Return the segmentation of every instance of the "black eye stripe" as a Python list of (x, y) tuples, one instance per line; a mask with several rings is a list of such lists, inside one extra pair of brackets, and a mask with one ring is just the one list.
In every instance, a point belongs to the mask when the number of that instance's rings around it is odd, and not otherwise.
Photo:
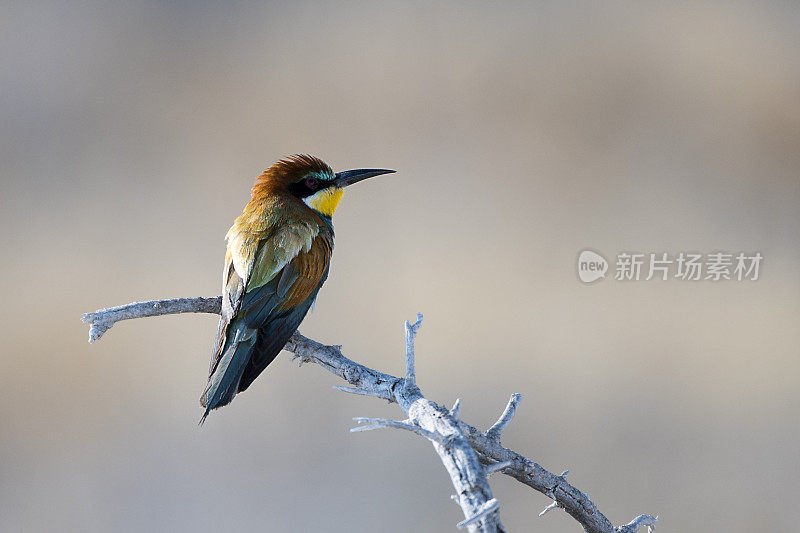
[(328, 184), (320, 179), (313, 177), (308, 177), (289, 185), (289, 190), (296, 198), (305, 198), (316, 193), (320, 190), (325, 188)]

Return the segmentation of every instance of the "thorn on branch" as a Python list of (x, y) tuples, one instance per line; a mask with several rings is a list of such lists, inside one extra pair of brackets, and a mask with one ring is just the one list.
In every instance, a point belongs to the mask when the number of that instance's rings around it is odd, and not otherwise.
[(497, 421), (486, 433), (486, 437), (492, 440), (499, 442), (502, 433), (512, 420), (516, 412), (518, 405), (522, 398), (522, 394), (517, 393), (512, 394), (508, 403), (505, 409)]
[(554, 501), (541, 511), (538, 516), (542, 517), (547, 513), (550, 511), (555, 508), (560, 507), (560, 504), (556, 501), (554, 499)]
[(450, 413), (453, 418), (458, 419), (460, 415), (461, 398), (457, 398), (451, 410), (450, 409)]
[(298, 367), (302, 367), (303, 364), (311, 362), (312, 360), (311, 358), (300, 354), (294, 353), (291, 358), (291, 362), (292, 361), (298, 360)]
[(387, 428), (403, 429), (424, 437), (439, 444), (446, 446), (449, 440), (444, 436), (424, 429), (413, 423), (409, 420), (400, 421), (378, 418), (355, 417), (353, 420), (360, 424), (368, 424), (350, 429), (350, 432), (360, 432), (378, 429)]
[(498, 471), (500, 471), (512, 465), (512, 461), (503, 461), (505, 462), (500, 462), (488, 465), (485, 468), (485, 472), (487, 476), (488, 476)]
[(655, 528), (655, 524), (658, 520), (658, 516), (644, 515), (639, 515), (627, 524), (617, 527), (616, 530), (620, 533), (635, 533), (640, 528), (646, 526), (648, 529), (648, 533), (651, 533)]
[(481, 520), (491, 513), (497, 511), (499, 508), (499, 501), (495, 498), (493, 498), (486, 502), (481, 508), (478, 513), (467, 519), (458, 523), (457, 526), (460, 529), (467, 527)]
[(418, 331), (421, 326), (423, 318), (423, 314), (417, 313), (417, 317), (416, 321), (412, 326), (407, 319), (405, 322), (406, 357), (406, 386), (416, 386), (415, 369), (415, 341)]
[(335, 385), (334, 384), (333, 389), (343, 392), (356, 395), (371, 396), (376, 396), (375, 394), (369, 391), (362, 389), (351, 387)]

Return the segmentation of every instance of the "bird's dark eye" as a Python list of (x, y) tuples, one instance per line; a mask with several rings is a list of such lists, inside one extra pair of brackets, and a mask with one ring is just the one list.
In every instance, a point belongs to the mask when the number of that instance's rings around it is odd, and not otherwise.
[(319, 178), (314, 176), (308, 176), (296, 182), (289, 184), (289, 191), (297, 198), (305, 198), (312, 195), (325, 188), (327, 184)]

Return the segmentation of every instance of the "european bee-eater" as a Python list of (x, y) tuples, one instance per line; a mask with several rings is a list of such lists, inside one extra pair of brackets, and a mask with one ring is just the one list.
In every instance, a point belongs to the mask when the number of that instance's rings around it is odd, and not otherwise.
[(205, 410), (201, 423), (211, 410), (229, 404), (238, 392), (244, 391), (273, 360), (303, 320), (328, 275), (334, 239), (332, 217), (346, 187), (371, 177), (394, 172), (382, 169), (360, 169), (334, 173), (326, 163), (310, 155), (295, 155), (277, 162), (257, 178), (249, 201), (226, 235), (227, 250), (223, 275), (222, 307), (208, 383), (200, 401)]

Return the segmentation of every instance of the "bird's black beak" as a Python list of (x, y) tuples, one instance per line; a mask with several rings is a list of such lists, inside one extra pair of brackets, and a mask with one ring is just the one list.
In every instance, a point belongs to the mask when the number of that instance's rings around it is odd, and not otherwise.
[(396, 172), (394, 170), (380, 169), (356, 169), (336, 173), (333, 182), (337, 187), (342, 188), (372, 177)]

